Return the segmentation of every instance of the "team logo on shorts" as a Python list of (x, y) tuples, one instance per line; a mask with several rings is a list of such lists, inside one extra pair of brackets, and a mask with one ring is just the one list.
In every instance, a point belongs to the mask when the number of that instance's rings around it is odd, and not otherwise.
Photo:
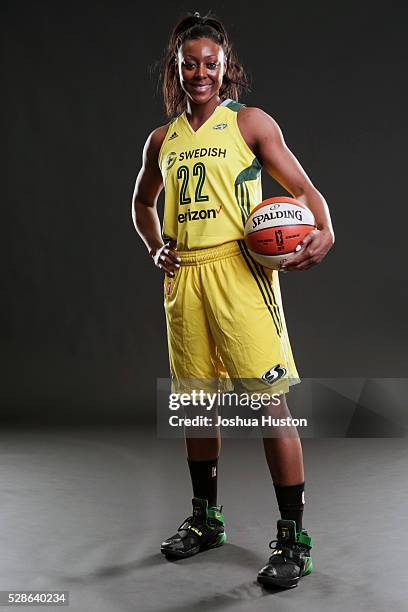
[(285, 375), (287, 371), (284, 367), (279, 364), (276, 364), (276, 365), (267, 370), (261, 377), (262, 380), (271, 385), (273, 384)]

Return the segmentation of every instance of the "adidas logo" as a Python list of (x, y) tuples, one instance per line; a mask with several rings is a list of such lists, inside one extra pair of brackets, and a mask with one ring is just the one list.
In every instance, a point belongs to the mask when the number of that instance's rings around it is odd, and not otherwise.
[(173, 132), (173, 133), (169, 138), (168, 140), (171, 140), (179, 136), (178, 135), (176, 132)]
[(213, 129), (217, 130), (221, 130), (226, 128), (227, 126), (227, 124), (225, 123), (220, 123), (213, 126)]

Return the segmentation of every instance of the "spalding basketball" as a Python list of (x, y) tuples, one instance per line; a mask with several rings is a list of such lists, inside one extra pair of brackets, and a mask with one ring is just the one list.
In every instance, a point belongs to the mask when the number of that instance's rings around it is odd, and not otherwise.
[(313, 214), (302, 202), (290, 197), (279, 196), (267, 199), (254, 208), (246, 222), (244, 234), (245, 242), (253, 258), (263, 266), (274, 269), (279, 269), (279, 265), (282, 260), (288, 259), (295, 254), (295, 248), (307, 234), (315, 229), (315, 220)]

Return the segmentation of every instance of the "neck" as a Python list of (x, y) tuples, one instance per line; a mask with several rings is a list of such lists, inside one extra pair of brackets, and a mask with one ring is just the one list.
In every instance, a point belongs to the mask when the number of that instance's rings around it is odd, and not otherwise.
[(197, 104), (187, 98), (186, 113), (187, 117), (192, 120), (196, 123), (203, 122), (210, 117), (210, 116), (219, 105), (220, 105), (221, 101), (220, 97), (218, 95), (213, 97), (207, 102), (203, 104)]

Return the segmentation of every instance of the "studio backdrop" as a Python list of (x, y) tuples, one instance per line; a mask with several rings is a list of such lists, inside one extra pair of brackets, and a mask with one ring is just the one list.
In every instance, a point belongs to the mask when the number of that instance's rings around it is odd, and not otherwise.
[[(163, 307), (163, 278), (134, 229), (131, 217), (131, 197), (146, 137), (156, 127), (166, 123), (158, 81), (158, 66), (171, 26), (190, 8), (204, 13), (213, 7), (199, 1), (193, 8), (182, 3), (79, 2), (2, 2), (1, 14), (2, 54), (2, 130), (6, 147), (2, 185), (2, 285), (1, 418), (3, 422), (95, 423), (140, 422), (154, 418), (157, 379), (168, 377), (167, 343)], [(393, 3), (379, 7), (366, 3), (323, 2), (257, 3), (255, 7), (239, 0), (217, 4), (217, 14), (227, 25), (239, 56), (251, 78), (251, 92), (240, 101), (264, 109), (279, 123), (288, 145), (330, 206), (336, 237), (335, 245), (322, 264), (306, 272), (280, 275), (289, 332), (300, 375), (305, 378), (403, 379), (406, 375), (407, 298), (405, 232), (406, 85), (405, 16)], [(264, 198), (285, 193), (284, 189), (264, 173)]]

